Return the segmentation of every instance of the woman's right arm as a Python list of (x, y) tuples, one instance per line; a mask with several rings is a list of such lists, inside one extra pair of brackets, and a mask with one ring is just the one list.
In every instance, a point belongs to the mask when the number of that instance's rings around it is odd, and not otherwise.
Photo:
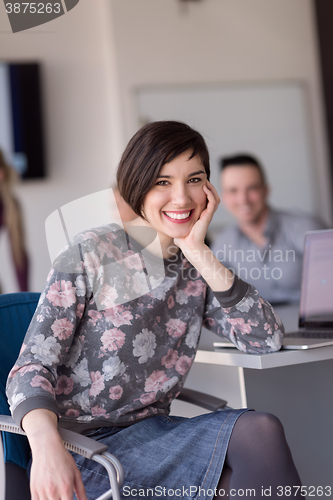
[(8, 376), (6, 391), (12, 415), (17, 424), (21, 425), (22, 418), (29, 412), (35, 409), (42, 408), (58, 413), (57, 395), (63, 392), (61, 384), (64, 378), (68, 383), (68, 377), (59, 378), (58, 367), (65, 364), (70, 365), (72, 361), (68, 354), (71, 348), (75, 351), (74, 356), (79, 355), (80, 344), (77, 331), (86, 305), (86, 294), (89, 283), (83, 271), (74, 273), (73, 269), (81, 263), (73, 260), (70, 250), (66, 250), (60, 256), (65, 262), (64, 266), (59, 258), (57, 264), (50, 272), (43, 291), (27, 332), (18, 358)]
[(42, 409), (34, 409), (25, 415), (22, 421), (22, 426), (27, 435), (32, 452), (32, 463), (30, 481), (31, 496), (33, 500), (73, 500), (73, 490), (79, 500), (87, 500), (85, 490), (80, 473), (71, 454), (66, 450), (59, 433), (57, 429), (58, 419), (56, 414), (50, 410)]
[(64, 446), (58, 431), (58, 408), (56, 399), (57, 389), (57, 366), (64, 363), (69, 350), (73, 343), (77, 327), (80, 322), (85, 305), (87, 280), (81, 272), (69, 272), (79, 263), (70, 261), (71, 253), (65, 250), (63, 257), (68, 264), (67, 268), (57, 261), (60, 265), (51, 271), (25, 338), (19, 357), (9, 375), (7, 386), (7, 395), (14, 419), (26, 432), (32, 452), (31, 485), (32, 500), (72, 500), (74, 490), (79, 500), (87, 500), (80, 473), (71, 455)]

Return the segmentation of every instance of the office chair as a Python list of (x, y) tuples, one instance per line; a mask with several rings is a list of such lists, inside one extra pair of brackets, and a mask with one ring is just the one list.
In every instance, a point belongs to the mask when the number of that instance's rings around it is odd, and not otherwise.
[[(2, 441), (0, 438), (0, 500), (30, 500), (29, 482), (26, 471), (30, 458), (30, 450), (28, 441), (20, 427), (11, 418), (5, 392), (6, 381), (9, 372), (17, 358), (27, 329), (37, 306), (40, 293), (20, 292), (0, 295), (0, 431), (2, 431)], [(112, 497), (115, 500), (120, 500), (120, 489), (124, 480), (123, 468), (117, 458), (107, 452), (107, 446), (74, 432), (58, 427), (66, 448), (98, 462), (105, 467), (108, 473), (110, 482), (110, 489), (95, 500), (106, 500)], [(213, 396), (189, 389), (183, 389), (178, 399), (194, 404), (210, 411), (214, 411), (225, 407), (227, 402)]]

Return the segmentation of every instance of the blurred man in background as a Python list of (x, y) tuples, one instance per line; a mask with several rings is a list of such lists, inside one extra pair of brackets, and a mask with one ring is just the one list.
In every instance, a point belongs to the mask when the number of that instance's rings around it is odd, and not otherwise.
[(221, 185), (222, 193), (221, 198), (225, 207), (236, 219), (237, 223), (224, 229), (215, 239), (212, 246), (213, 253), (227, 267), (232, 269), (239, 277), (255, 286), (262, 297), (272, 303), (283, 303), (298, 302), (300, 295), (304, 236), (307, 231), (325, 229), (325, 224), (311, 215), (300, 212), (276, 210), (271, 208), (268, 203), (269, 191), (264, 172), (260, 163), (254, 156), (240, 154), (236, 156), (221, 158)]

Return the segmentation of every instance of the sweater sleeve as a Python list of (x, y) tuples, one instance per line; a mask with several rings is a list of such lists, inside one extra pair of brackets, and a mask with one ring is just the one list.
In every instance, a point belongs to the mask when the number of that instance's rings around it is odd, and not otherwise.
[(203, 326), (220, 336), (225, 337), (229, 340), (241, 351), (253, 354), (260, 354), (278, 351), (281, 347), (284, 333), (284, 329), (283, 324), (271, 305), (266, 301), (260, 297), (256, 289), (251, 285), (244, 282), (235, 275), (234, 282), (230, 289), (224, 292), (213, 292), (208, 286), (207, 291)]
[(57, 367), (62, 364), (68, 364), (77, 354), (80, 348), (76, 333), (77, 328), (84, 311), (87, 295), (90, 289), (87, 277), (83, 270), (83, 264), (78, 257), (79, 253), (76, 246), (76, 255), (73, 257), (73, 249), (69, 248), (62, 253), (51, 270), (34, 315), (27, 332), (18, 358), (8, 377), (7, 384), (7, 395), (11, 412), (15, 421), (20, 425), (23, 417), (31, 410), (39, 408), (46, 408), (58, 414), (56, 395), (66, 390), (66, 381), (57, 378)]

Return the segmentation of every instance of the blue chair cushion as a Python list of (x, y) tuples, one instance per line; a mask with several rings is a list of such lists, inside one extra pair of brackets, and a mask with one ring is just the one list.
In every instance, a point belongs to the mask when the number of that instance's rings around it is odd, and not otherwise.
[[(37, 306), (40, 294), (31, 292), (20, 292), (0, 295), (0, 354), (1, 358), (0, 365), (0, 414), (6, 415), (10, 415), (9, 408), (5, 392), (6, 382), (8, 375), (18, 356), (24, 337)], [(4, 454), (6, 463), (14, 463), (26, 469), (30, 456), (30, 448), (26, 437), (4, 432), (3, 436)]]

